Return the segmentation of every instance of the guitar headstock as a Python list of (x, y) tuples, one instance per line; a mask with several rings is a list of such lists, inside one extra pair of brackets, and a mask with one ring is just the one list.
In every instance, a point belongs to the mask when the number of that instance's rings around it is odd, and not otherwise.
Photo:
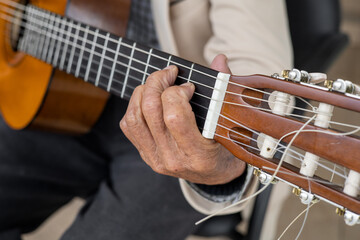
[[(345, 221), (348, 225), (354, 225), (360, 223), (360, 139), (356, 134), (360, 132), (360, 88), (351, 82), (342, 80), (331, 81), (327, 79), (325, 74), (311, 74), (296, 69), (283, 71), (281, 75), (275, 74), (271, 77), (259, 75), (241, 77), (233, 75), (230, 79), (216, 130), (215, 139), (229, 149), (235, 156), (251, 165), (256, 169), (255, 173), (263, 184), (273, 180), (272, 175), (276, 172), (275, 179), (283, 181), (294, 187), (294, 193), (299, 196), (302, 202), (306, 204), (316, 200), (324, 200), (334, 205), (338, 213), (344, 215)], [(338, 114), (342, 115), (345, 110), (348, 117), (338, 120)]]

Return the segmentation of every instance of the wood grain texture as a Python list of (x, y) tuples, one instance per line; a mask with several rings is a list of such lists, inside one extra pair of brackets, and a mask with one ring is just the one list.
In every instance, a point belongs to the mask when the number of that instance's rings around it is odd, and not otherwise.
[[(38, 129), (65, 133), (80, 134), (88, 132), (96, 122), (100, 116), (104, 108), (109, 97), (108, 93), (94, 86), (72, 76), (58, 70), (54, 70), (54, 75), (46, 99), (32, 124), (32, 127)], [(65, 15), (71, 19), (90, 25), (115, 34), (121, 36), (125, 35), (130, 9), (130, 0), (105, 0), (101, 1), (93, 0), (72, 0), (68, 2), (66, 14)]]
[[(227, 92), (236, 92), (237, 95), (227, 93), (224, 102), (226, 102), (223, 106), (216, 131), (217, 137), (214, 138), (232, 152), (234, 155), (248, 163), (261, 169), (265, 167), (272, 169), (277, 167), (278, 160), (270, 159), (266, 159), (260, 156), (259, 153), (236, 143), (236, 140), (248, 145), (250, 144), (249, 140), (234, 137), (236, 134), (227, 129), (243, 133), (247, 131), (241, 130), (240, 124), (260, 133), (264, 133), (278, 139), (287, 133), (300, 129), (304, 123), (296, 120), (283, 117), (264, 111), (252, 108), (250, 104), (246, 103), (241, 95), (245, 90), (244, 86), (262, 89), (271, 89), (280, 91), (303, 97), (308, 98), (342, 107), (359, 112), (360, 110), (360, 101), (340, 94), (327, 92), (293, 83), (283, 81), (260, 75), (243, 77), (232, 77)], [(323, 157), (330, 161), (356, 171), (360, 172), (360, 164), (359, 160), (360, 152), (360, 139), (349, 136), (336, 136), (320, 133), (300, 133), (293, 144), (295, 146)], [(360, 213), (360, 200), (346, 195), (342, 193), (342, 189), (310, 180), (310, 187), (307, 179), (305, 179), (299, 173), (300, 170), (286, 163), (280, 169), (278, 176), (283, 179), (292, 183), (306, 190), (310, 188), (312, 192), (343, 206), (357, 213)], [(310, 125), (304, 129), (321, 130), (325, 130), (314, 126)], [(292, 137), (284, 138), (284, 142), (289, 142)], [(273, 171), (264, 170), (271, 174)], [(226, 104), (228, 101), (235, 104)], [(240, 106), (236, 104), (245, 105)]]

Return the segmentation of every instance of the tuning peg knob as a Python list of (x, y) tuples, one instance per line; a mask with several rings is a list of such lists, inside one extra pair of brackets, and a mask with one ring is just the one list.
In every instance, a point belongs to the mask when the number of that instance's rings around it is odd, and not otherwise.
[(309, 74), (311, 78), (310, 82), (314, 84), (317, 84), (323, 82), (327, 80), (327, 75), (324, 73), (311, 73)]
[(359, 215), (347, 210), (346, 209), (344, 216), (345, 223), (350, 226), (353, 226), (357, 224), (360, 224), (360, 217)]
[(281, 75), (283, 78), (291, 80), (297, 82), (301, 82), (310, 83), (311, 77), (311, 76), (308, 72), (301, 70), (295, 69), (295, 68), (291, 70), (283, 70), (281, 74)]
[(343, 93), (356, 94), (357, 92), (357, 88), (355, 84), (354, 85), (351, 81), (340, 79), (335, 80), (337, 81), (327, 81), (325, 82), (325, 86), (334, 91)]

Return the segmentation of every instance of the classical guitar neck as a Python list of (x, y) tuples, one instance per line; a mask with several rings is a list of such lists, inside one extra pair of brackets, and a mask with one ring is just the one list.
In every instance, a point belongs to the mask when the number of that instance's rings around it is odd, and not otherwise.
[(180, 71), (175, 83), (179, 85), (183, 83), (190, 82), (196, 84), (196, 91), (191, 103), (196, 116), (199, 128), (203, 130), (219, 72), (147, 46), (142, 45), (130, 40), (72, 20), (62, 16), (28, 5), (24, 13), (22, 28), (22, 36), (19, 42), (18, 49), (61, 70), (73, 75), (124, 99), (129, 99), (135, 87), (144, 83), (149, 75), (170, 65), (176, 65)]

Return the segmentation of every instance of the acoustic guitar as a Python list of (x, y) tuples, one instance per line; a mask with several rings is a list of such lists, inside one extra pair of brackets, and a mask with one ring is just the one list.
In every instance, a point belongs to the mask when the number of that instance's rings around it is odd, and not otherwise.
[[(1, 11), (0, 32), (0, 45), (2, 50), (0, 54), (0, 105), (3, 118), (13, 129), (22, 129), (28, 126), (65, 132), (80, 133), (88, 131), (101, 113), (109, 93), (128, 100), (136, 86), (143, 84), (151, 73), (174, 64), (180, 69), (176, 84), (191, 82), (197, 87), (191, 102), (199, 128), (205, 137), (218, 141), (236, 156), (254, 167), (261, 182), (267, 184), (280, 179), (293, 187), (295, 192), (305, 204), (320, 200), (333, 204), (348, 225), (359, 224), (360, 204), (359, 198), (360, 180), (360, 140), (355, 134), (360, 127), (349, 123), (340, 123), (332, 120), (334, 106), (355, 114), (360, 112), (360, 98), (357, 87), (350, 82), (341, 80), (331, 81), (318, 74), (312, 74), (294, 69), (270, 76), (257, 75), (247, 76), (231, 76), (118, 36), (124, 34), (126, 20), (120, 26), (106, 20), (111, 18), (126, 19), (130, 1), (114, 1), (119, 5), (109, 4), (104, 0), (99, 4), (97, 0), (69, 0), (65, 16), (65, 2), (58, 0), (47, 1), (37, 0), (30, 3), (0, 0)], [(323, 86), (314, 84), (318, 79), (326, 81)], [(307, 108), (294, 105), (295, 100), (304, 104)], [(321, 175), (319, 169), (325, 170), (326, 174)], [(339, 131), (340, 127), (345, 127), (346, 131)]]

